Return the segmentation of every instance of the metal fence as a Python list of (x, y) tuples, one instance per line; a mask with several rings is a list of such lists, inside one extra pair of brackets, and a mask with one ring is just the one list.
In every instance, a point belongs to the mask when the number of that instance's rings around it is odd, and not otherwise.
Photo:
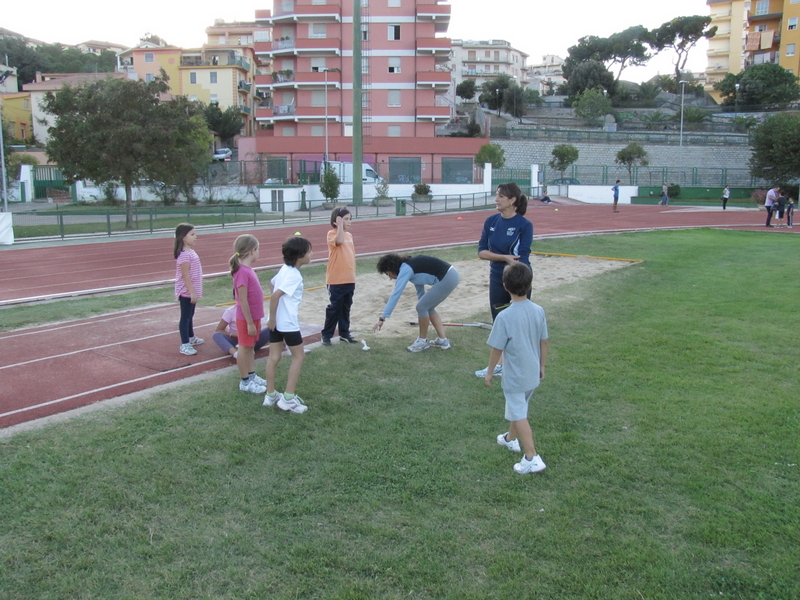
[[(563, 178), (575, 180), (568, 183), (575, 185), (611, 185), (618, 179), (624, 181), (626, 185), (649, 186), (660, 186), (665, 182), (691, 187), (723, 187), (727, 185), (733, 187), (767, 187), (770, 182), (752, 176), (748, 169), (735, 169), (704, 167), (677, 167), (639, 166), (631, 168), (630, 176), (625, 167), (618, 165), (611, 166), (589, 165), (573, 165), (564, 172)], [(561, 172), (542, 164), (541, 183), (546, 184), (562, 178)]]
[(535, 129), (512, 127), (491, 127), (490, 134), (491, 139), (507, 139), (530, 140), (564, 142), (581, 142), (598, 143), (619, 145), (633, 142), (654, 144), (681, 145), (681, 137), (683, 145), (702, 145), (747, 146), (749, 142), (749, 136), (745, 134), (717, 134), (705, 132), (685, 131), (682, 136), (677, 131), (663, 132), (647, 131), (639, 132), (616, 132), (593, 130), (575, 130)]

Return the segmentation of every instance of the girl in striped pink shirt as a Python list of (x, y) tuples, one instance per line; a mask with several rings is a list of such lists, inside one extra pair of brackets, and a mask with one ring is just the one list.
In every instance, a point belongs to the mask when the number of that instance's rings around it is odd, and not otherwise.
[(201, 344), (205, 341), (195, 336), (193, 328), (193, 318), (197, 301), (202, 297), (203, 288), (202, 275), (202, 268), (199, 257), (194, 249), (197, 238), (196, 230), (191, 224), (183, 223), (178, 225), (175, 232), (174, 255), (176, 262), (175, 295), (180, 304), (180, 311), (179, 330), (181, 341), (179, 352), (186, 355), (195, 355), (197, 351), (194, 346)]

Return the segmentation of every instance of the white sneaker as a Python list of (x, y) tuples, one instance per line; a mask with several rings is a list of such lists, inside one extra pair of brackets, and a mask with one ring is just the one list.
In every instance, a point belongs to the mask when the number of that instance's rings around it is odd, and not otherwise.
[[(476, 371), (475, 372), (475, 376), (481, 378), (485, 378), (488, 370), (488, 365), (486, 368)], [(493, 374), (495, 376), (502, 376), (502, 365), (499, 364), (494, 367)]]
[(434, 346), (439, 348), (445, 350), (451, 349), (451, 344), (447, 338), (442, 339), (438, 337), (430, 342), (430, 346)]
[(520, 452), (521, 450), (518, 438), (511, 441), (507, 440), (506, 437), (507, 433), (504, 433), (497, 436), (497, 442), (498, 444), (507, 448), (511, 451), (516, 452)]
[(179, 352), (182, 354), (187, 355), (193, 355), (197, 354), (197, 350), (195, 350), (191, 344), (187, 343), (188, 344), (181, 344), (179, 348)]
[(302, 401), (300, 397), (296, 395), (291, 399), (286, 399), (282, 394), (276, 405), (282, 410), (300, 414), (305, 412), (309, 409)]
[(415, 342), (410, 346), (406, 348), (411, 352), (420, 352), (426, 350), (430, 348), (430, 343), (425, 339), (421, 338), (417, 338)]
[(529, 461), (524, 455), (520, 462), (515, 464), (513, 468), (516, 473), (521, 474), (527, 474), (536, 473), (544, 470), (547, 467), (538, 454)]
[(281, 393), (276, 391), (275, 396), (271, 398), (268, 394), (265, 394), (264, 400), (261, 406), (271, 407), (275, 405), (279, 400), (285, 400)]
[(258, 385), (265, 386), (267, 384), (266, 380), (254, 374), (251, 378), (251, 380), (255, 381)]
[(199, 338), (195, 336), (191, 338), (190, 337), (189, 344), (193, 345), (200, 345), (204, 343), (204, 339)]
[(248, 392), (256, 394), (261, 394), (266, 392), (266, 386), (258, 384), (257, 382), (252, 379), (248, 379), (247, 381), (240, 381), (239, 386), (239, 390), (244, 392)]

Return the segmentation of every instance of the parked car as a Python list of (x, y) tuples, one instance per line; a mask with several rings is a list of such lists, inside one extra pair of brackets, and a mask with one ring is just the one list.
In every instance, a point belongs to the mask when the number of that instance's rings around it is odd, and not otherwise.
[(576, 179), (572, 178), (560, 178), (549, 182), (548, 185), (580, 185), (580, 181)]
[(220, 148), (212, 155), (212, 160), (217, 161), (223, 161), (227, 162), (231, 161), (233, 153), (231, 149), (227, 148)]

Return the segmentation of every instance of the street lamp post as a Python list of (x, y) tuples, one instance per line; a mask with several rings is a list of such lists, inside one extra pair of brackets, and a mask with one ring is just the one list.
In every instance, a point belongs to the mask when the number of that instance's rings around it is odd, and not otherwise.
[(684, 107), (685, 85), (688, 81), (682, 80), (680, 81), (681, 89), (681, 104), (680, 127), (679, 145), (682, 150), (683, 135), (684, 121)]
[(500, 99), (500, 90), (498, 87), (496, 90), (496, 96), (498, 107), (497, 105), (498, 114), (498, 118), (500, 115), (501, 106)]
[(740, 85), (740, 83), (735, 83), (735, 118), (738, 117), (738, 96)]

